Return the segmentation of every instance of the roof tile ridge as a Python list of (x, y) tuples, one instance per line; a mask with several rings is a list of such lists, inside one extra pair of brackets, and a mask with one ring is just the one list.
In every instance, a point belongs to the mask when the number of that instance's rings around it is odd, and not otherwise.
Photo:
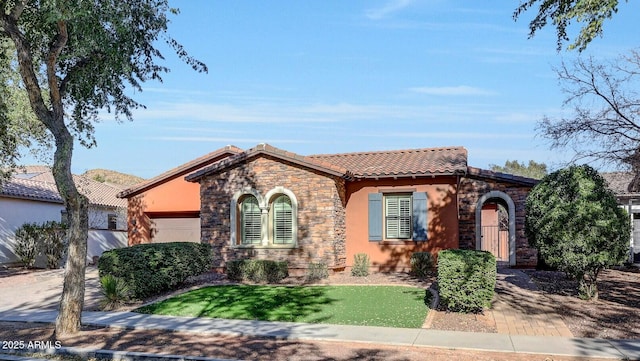
[(317, 157), (319, 158), (338, 157), (342, 156), (363, 155), (391, 154), (406, 153), (414, 153), (432, 151), (462, 150), (466, 151), (466, 148), (463, 146), (443, 146), (441, 147), (413, 148), (400, 149), (392, 150), (379, 150), (351, 152), (337, 153), (314, 154), (307, 156), (313, 158)]

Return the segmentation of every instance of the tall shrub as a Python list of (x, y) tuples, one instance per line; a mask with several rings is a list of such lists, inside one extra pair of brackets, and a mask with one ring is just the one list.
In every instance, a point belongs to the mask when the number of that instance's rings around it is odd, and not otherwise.
[(15, 231), (16, 244), (14, 251), (24, 265), (29, 268), (34, 267), (36, 259), (39, 254), (43, 254), (46, 258), (46, 268), (58, 268), (63, 257), (66, 246), (66, 227), (61, 223), (53, 221), (49, 221), (41, 224), (37, 223), (25, 223)]
[(98, 266), (100, 278), (109, 275), (121, 279), (126, 285), (133, 299), (142, 299), (175, 288), (181, 284), (190, 276), (194, 276), (210, 270), (212, 259), (211, 245), (186, 242), (174, 242), (172, 243), (142, 244), (124, 248), (115, 249), (104, 252), (99, 260)]
[(485, 251), (451, 249), (438, 252), (438, 272), (437, 276), (440, 299), (442, 305), (451, 311), (474, 312), (479, 312), (486, 308), (490, 307), (494, 294), (496, 278), (496, 257), (490, 253)]
[(605, 180), (592, 168), (586, 165), (581, 165), (559, 170), (544, 177), (530, 192), (526, 201), (526, 212), (525, 231), (530, 244), (536, 248), (546, 263), (576, 278), (579, 282), (578, 291), (581, 298), (588, 299), (597, 299), (598, 293), (596, 281), (598, 275), (603, 269), (624, 263), (628, 253), (630, 230), (630, 221), (627, 213), (618, 206), (612, 191), (607, 188)]
[(16, 243), (14, 249), (15, 253), (26, 268), (31, 268), (34, 266), (38, 250), (38, 240), (39, 234), (38, 225), (35, 223), (25, 223), (18, 228), (14, 233)]

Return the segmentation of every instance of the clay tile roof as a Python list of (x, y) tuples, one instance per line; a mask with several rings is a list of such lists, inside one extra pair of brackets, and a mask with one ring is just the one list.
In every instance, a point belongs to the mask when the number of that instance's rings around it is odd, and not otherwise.
[(85, 177), (74, 175), (74, 181), (80, 192), (88, 198), (90, 204), (95, 205), (111, 207), (120, 207), (127, 208), (127, 200), (118, 198), (117, 195), (122, 189), (114, 186), (99, 182), (93, 180)]
[(496, 171), (482, 169), (469, 166), (467, 172), (467, 176), (471, 178), (482, 179), (489, 179), (494, 180), (533, 187), (541, 181), (538, 179), (530, 178), (511, 174), (507, 173), (495, 172)]
[(328, 162), (350, 170), (355, 177), (369, 178), (435, 175), (464, 174), (467, 169), (467, 150), (462, 147), (444, 147), (442, 148), (428, 148), (386, 151), (312, 155), (308, 157), (315, 160)]
[(310, 157), (301, 155), (274, 147), (268, 144), (262, 143), (241, 153), (237, 154), (208, 167), (194, 173), (186, 177), (187, 181), (195, 182), (206, 175), (217, 173), (229, 167), (260, 155), (265, 155), (270, 156), (329, 174), (347, 178), (351, 178), (351, 172), (345, 168), (336, 164), (319, 159), (314, 159)]
[(180, 176), (186, 175), (211, 164), (217, 162), (226, 157), (243, 152), (243, 150), (233, 145), (229, 145), (188, 162), (152, 178), (142, 182), (130, 188), (123, 191), (118, 194), (118, 198), (128, 198), (134, 196), (158, 185)]
[(56, 203), (64, 203), (58, 192), (55, 183), (36, 181), (29, 179), (15, 178), (11, 178), (0, 187), (0, 195), (11, 198), (28, 199)]
[(609, 188), (613, 191), (616, 196), (621, 197), (640, 197), (640, 193), (636, 192), (629, 192), (628, 187), (634, 178), (634, 174), (630, 172), (606, 172), (601, 174), (607, 183)]
[[(27, 166), (20, 169), (0, 188), (0, 194), (6, 197), (35, 200), (58, 203), (64, 202), (58, 192), (50, 167), (44, 166)], [(120, 199), (115, 196), (122, 190), (116, 187), (98, 182), (82, 176), (73, 175), (74, 181), (79, 191), (87, 197), (91, 205), (114, 207), (127, 207), (126, 200)]]

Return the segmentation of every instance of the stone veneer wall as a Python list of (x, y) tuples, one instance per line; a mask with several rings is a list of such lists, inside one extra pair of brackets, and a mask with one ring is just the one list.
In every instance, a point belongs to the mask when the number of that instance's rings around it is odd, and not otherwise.
[[(345, 234), (345, 180), (296, 165), (266, 156), (261, 156), (218, 174), (204, 177), (201, 181), (201, 242), (212, 244), (214, 251), (214, 267), (224, 267), (227, 260), (247, 258), (278, 260), (287, 260), (291, 269), (305, 269), (309, 263), (324, 262), (330, 268), (343, 268), (346, 261)], [(270, 190), (279, 186), (289, 189), (295, 194), (298, 204), (298, 240), (296, 248), (283, 248), (256, 246), (248, 248), (232, 247), (230, 239), (230, 207), (233, 195), (238, 191), (247, 188), (253, 188), (263, 196)]]
[(476, 221), (475, 212), (477, 203), (480, 197), (489, 192), (495, 190), (503, 192), (510, 196), (515, 205), (516, 251), (516, 267), (525, 267), (536, 266), (537, 262), (537, 251), (529, 246), (524, 230), (525, 218), (525, 201), (531, 187), (496, 181), (495, 180), (463, 178), (460, 183), (459, 192), (459, 247), (462, 249), (475, 249), (476, 245)]

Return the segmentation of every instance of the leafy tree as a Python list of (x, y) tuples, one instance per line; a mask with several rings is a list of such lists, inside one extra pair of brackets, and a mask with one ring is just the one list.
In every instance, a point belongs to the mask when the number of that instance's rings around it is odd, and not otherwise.
[(516, 9), (513, 16), (516, 21), (523, 13), (538, 5), (538, 13), (529, 24), (529, 38), (533, 37), (537, 31), (542, 29), (550, 23), (556, 28), (557, 40), (557, 50), (560, 51), (564, 42), (570, 41), (567, 30), (573, 20), (583, 24), (573, 43), (568, 46), (568, 50), (577, 49), (580, 51), (584, 50), (591, 41), (597, 36), (601, 36), (603, 32), (603, 25), (604, 21), (611, 18), (618, 10), (619, 0), (588, 1), (582, 0), (524, 0)]
[(575, 60), (571, 65), (563, 64), (556, 72), (563, 85), (563, 92), (567, 95), (563, 106), (573, 108), (569, 115), (558, 118), (544, 117), (537, 127), (542, 136), (550, 140), (552, 148), (572, 148), (576, 153), (575, 159), (597, 160), (621, 165), (632, 169), (636, 173), (636, 177), (629, 190), (640, 191), (640, 95), (637, 90), (640, 85), (640, 52), (633, 51), (627, 56), (621, 56), (611, 62), (600, 62), (590, 58)]
[[(177, 11), (169, 7), (168, 0), (87, 1), (81, 0), (0, 0), (0, 41), (10, 41), (15, 51), (16, 67), (20, 75), (20, 86), (28, 96), (30, 106), (39, 121), (53, 137), (55, 146), (52, 171), (60, 194), (64, 201), (68, 214), (68, 254), (59, 314), (56, 323), (56, 334), (69, 334), (79, 330), (84, 298), (84, 278), (88, 228), (88, 201), (78, 190), (70, 173), (74, 139), (87, 148), (95, 145), (93, 122), (97, 121), (99, 110), (104, 109), (115, 114), (116, 119), (132, 119), (132, 110), (142, 106), (126, 94), (127, 89), (142, 91), (141, 83), (150, 80), (161, 80), (161, 75), (169, 69), (156, 63), (164, 57), (154, 43), (162, 38), (175, 50), (178, 56), (197, 71), (207, 71), (206, 66), (188, 55), (179, 43), (167, 35), (168, 13)], [(8, 118), (6, 103), (0, 111), (0, 120)], [(3, 77), (14, 68), (4, 66), (1, 70)]]
[(598, 293), (596, 281), (599, 273), (609, 267), (622, 264), (628, 256), (630, 225), (628, 214), (617, 205), (614, 195), (606, 186), (606, 182), (597, 171), (586, 165), (581, 165), (559, 170), (545, 177), (530, 192), (526, 201), (525, 232), (530, 244), (536, 248), (539, 254), (549, 265), (557, 268), (576, 278), (579, 283), (579, 296), (586, 299), (597, 299)]
[(507, 160), (504, 166), (501, 166), (493, 164), (490, 165), (491, 170), (493, 171), (521, 176), (536, 179), (540, 179), (547, 174), (547, 168), (546, 164), (542, 163), (538, 163), (532, 160), (529, 161), (527, 166), (523, 161), (522, 163), (515, 160), (511, 161)]

